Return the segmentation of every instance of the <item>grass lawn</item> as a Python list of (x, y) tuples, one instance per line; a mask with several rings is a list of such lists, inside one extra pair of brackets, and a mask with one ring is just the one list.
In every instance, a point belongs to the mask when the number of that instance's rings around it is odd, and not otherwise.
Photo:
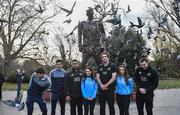
[(180, 80), (160, 80), (159, 83), (159, 87), (157, 88), (161, 89), (165, 89), (176, 88), (180, 88)]
[[(160, 80), (159, 83), (158, 89), (165, 89), (176, 88), (180, 88), (180, 80)], [(17, 86), (17, 84), (15, 83), (7, 83), (7, 82), (3, 84), (3, 88), (1, 89), (6, 90), (12, 90), (10, 91), (16, 90)], [(27, 90), (28, 83), (24, 83), (22, 86), (23, 90)]]
[[(18, 84), (14, 83), (5, 82), (3, 85), (2, 90), (6, 90), (15, 91), (17, 89), (17, 85)], [(23, 91), (24, 90), (27, 90), (28, 83), (24, 83), (22, 86)]]

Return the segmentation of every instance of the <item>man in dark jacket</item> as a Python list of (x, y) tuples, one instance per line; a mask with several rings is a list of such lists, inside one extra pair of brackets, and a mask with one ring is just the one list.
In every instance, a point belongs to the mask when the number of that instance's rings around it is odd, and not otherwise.
[(83, 102), (81, 90), (81, 80), (83, 76), (83, 71), (80, 70), (80, 64), (78, 60), (72, 60), (71, 64), (72, 68), (72, 70), (66, 74), (65, 81), (65, 96), (67, 101), (70, 101), (71, 113), (71, 115), (76, 115), (76, 106), (78, 109), (78, 115), (82, 115), (82, 102)]
[(0, 100), (2, 100), (2, 86), (5, 80), (4, 79), (3, 73), (0, 72)]
[(51, 80), (51, 90), (52, 94), (51, 103), (51, 115), (55, 115), (56, 111), (56, 107), (57, 101), (58, 99), (61, 107), (61, 115), (65, 115), (65, 103), (64, 88), (64, 81), (66, 72), (63, 68), (63, 65), (62, 60), (57, 60), (56, 63), (56, 68), (51, 71), (49, 75), (49, 76)]
[(152, 112), (153, 106), (153, 99), (154, 95), (153, 91), (157, 88), (158, 84), (158, 73), (155, 69), (150, 66), (148, 59), (144, 58), (141, 58), (139, 61), (140, 65), (139, 69), (138, 67), (135, 73), (135, 81), (137, 89), (137, 91), (136, 102), (138, 111), (138, 115), (144, 115), (144, 110), (143, 112), (144, 105), (145, 103), (147, 114), (148, 115), (153, 115), (153, 110)]

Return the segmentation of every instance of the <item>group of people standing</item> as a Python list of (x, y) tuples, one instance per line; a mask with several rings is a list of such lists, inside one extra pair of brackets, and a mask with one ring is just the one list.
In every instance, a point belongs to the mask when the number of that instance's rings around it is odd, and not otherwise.
[[(101, 52), (100, 57), (102, 62), (99, 66), (95, 76), (93, 69), (87, 66), (83, 72), (80, 68), (80, 63), (77, 59), (72, 60), (71, 65), (72, 69), (67, 73), (63, 68), (63, 63), (60, 59), (55, 62), (57, 67), (50, 72), (49, 76), (45, 76), (45, 72), (42, 68), (38, 68), (31, 78), (28, 89), (27, 94), (27, 100), (26, 102), (28, 111), (28, 115), (32, 115), (33, 111), (33, 105), (36, 101), (39, 105), (43, 115), (47, 115), (47, 109), (46, 104), (42, 96), (44, 91), (50, 86), (51, 90), (51, 115), (55, 115), (56, 111), (56, 106), (58, 100), (60, 103), (61, 111), (61, 115), (65, 115), (65, 109), (66, 101), (70, 103), (70, 115), (76, 115), (77, 112), (80, 115), (88, 115), (90, 112), (90, 115), (94, 115), (94, 111), (96, 100), (97, 93), (99, 97), (100, 111), (100, 115), (105, 115), (106, 111), (105, 108), (107, 102), (109, 109), (109, 115), (115, 115), (115, 110), (114, 106), (115, 98), (116, 96), (116, 101), (119, 108), (120, 115), (129, 115), (130, 96), (131, 96), (133, 89), (133, 80), (131, 76), (129, 76), (128, 72), (125, 66), (121, 64), (117, 69), (114, 63), (109, 62), (110, 56), (108, 52)], [(153, 93), (154, 89), (156, 89), (158, 85), (158, 78), (157, 71), (150, 66), (148, 61), (145, 57), (139, 60), (140, 66), (135, 73), (135, 83), (137, 87), (137, 95), (136, 99), (138, 114), (140, 115), (144, 115), (143, 109), (145, 103), (146, 107), (147, 115), (152, 115), (153, 101), (154, 94)], [(83, 104), (84, 106), (84, 114), (83, 111)]]

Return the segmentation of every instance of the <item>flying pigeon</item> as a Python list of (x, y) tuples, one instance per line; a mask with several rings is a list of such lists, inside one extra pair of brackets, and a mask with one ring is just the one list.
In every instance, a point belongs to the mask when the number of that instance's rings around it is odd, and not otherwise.
[(69, 10), (59, 6), (60, 9), (67, 13), (66, 17), (67, 16), (68, 16), (72, 14), (74, 7), (76, 3), (76, 1), (75, 1), (71, 9), (72, 10)]
[(164, 14), (166, 15), (163, 15), (161, 20), (158, 24), (159, 27), (162, 27), (163, 24), (167, 22), (167, 18), (168, 14)]
[(130, 6), (129, 4), (128, 6), (128, 10), (125, 12), (128, 13), (131, 11)]
[(148, 39), (151, 39), (151, 35), (153, 34), (152, 29), (153, 28), (149, 27), (149, 30), (147, 34), (148, 34)]
[(117, 19), (117, 17), (115, 18), (109, 19), (104, 22), (110, 23), (114, 25), (119, 25), (117, 24), (121, 25), (121, 15), (119, 15)]
[(142, 19), (141, 21), (140, 17), (137, 17), (138, 21), (138, 25), (136, 25), (132, 22), (130, 20), (130, 25), (131, 23), (130, 27), (134, 27), (141, 28), (145, 25), (145, 22), (142, 23)]
[(68, 23), (66, 24), (72, 23), (70, 22), (72, 21), (70, 17), (69, 19), (64, 21), (63, 23)]
[(79, 26), (75, 26), (73, 30), (67, 35), (63, 38), (66, 38), (73, 34), (74, 30)]

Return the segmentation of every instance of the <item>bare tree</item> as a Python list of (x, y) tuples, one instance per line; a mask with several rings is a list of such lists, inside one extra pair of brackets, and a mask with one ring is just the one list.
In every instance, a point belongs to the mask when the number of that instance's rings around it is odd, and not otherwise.
[(55, 38), (53, 39), (54, 45), (55, 43), (56, 51), (59, 53), (56, 56), (57, 59), (58, 57), (62, 60), (66, 67), (64, 68), (67, 68), (71, 62), (72, 59), (76, 52), (74, 51), (77, 50), (78, 52), (77, 48), (79, 48), (75, 46), (77, 43), (76, 39), (74, 35), (74, 34), (71, 36), (65, 37), (64, 38), (65, 34), (62, 28), (58, 28), (58, 31), (60, 32), (56, 32), (60, 34), (55, 34)]
[(43, 28), (49, 23), (52, 22), (49, 20), (56, 16), (59, 12), (60, 11), (58, 11), (51, 13), (46, 13), (48, 10), (47, 6), (52, 4), (47, 0), (40, 0), (42, 1), (36, 0), (1, 0), (0, 5), (0, 20), (1, 24), (0, 25), (0, 46), (2, 49), (2, 53), (4, 61), (4, 73), (5, 73), (9, 63), (10, 63), (12, 59), (21, 58), (32, 58), (32, 50), (38, 49), (38, 43), (44, 40), (41, 36), (46, 33)]
[(152, 27), (154, 31), (155, 29), (154, 33), (159, 36), (160, 33), (162, 35), (165, 34), (167, 38), (170, 42), (175, 44), (177, 47), (180, 42), (180, 8), (180, 1), (178, 0), (146, 0), (147, 2), (147, 12), (148, 16), (147, 18), (150, 22), (150, 24)]
[(119, 8), (119, 4), (120, 0), (114, 0), (114, 2), (111, 1), (113, 0), (91, 0), (93, 1), (95, 5), (95, 9), (98, 14), (97, 19), (98, 17), (99, 21), (101, 21), (108, 16), (113, 16), (114, 15), (115, 16), (118, 11), (118, 10), (122, 9), (120, 10), (125, 10), (121, 8)]

